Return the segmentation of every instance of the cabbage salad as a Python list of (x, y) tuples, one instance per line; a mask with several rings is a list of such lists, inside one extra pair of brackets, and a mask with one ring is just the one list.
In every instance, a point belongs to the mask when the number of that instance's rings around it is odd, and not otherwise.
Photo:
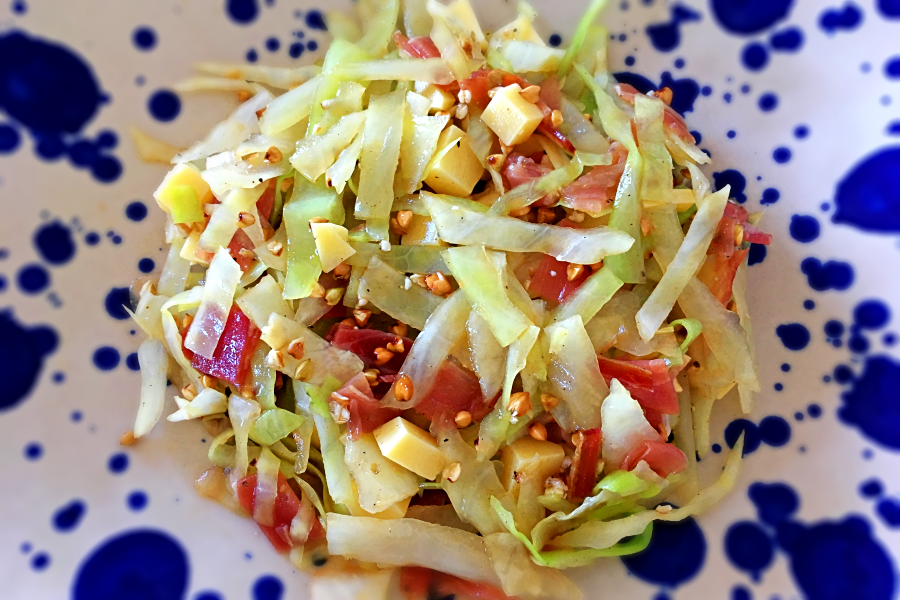
[(550, 48), (534, 30), (535, 11), (522, 1), (514, 21), (490, 34), (481, 28), (469, 0), (358, 0), (356, 17), (327, 15), (333, 42), (318, 64), (295, 68), (207, 64), (179, 90), (220, 90), (239, 95), (240, 106), (203, 139), (180, 153), (154, 196), (167, 218), (168, 255), (159, 281), (144, 284), (132, 315), (147, 336), (139, 351), (142, 385), (136, 423), (123, 444), (146, 436), (165, 413), (168, 421), (199, 421), (213, 437), (208, 454), (212, 467), (197, 481), (198, 492), (255, 521), (275, 549), (303, 568), (394, 569), (400, 592), (409, 600), (455, 594), (492, 598), (582, 598), (561, 570), (643, 550), (651, 540), (654, 521), (677, 521), (705, 510), (720, 500), (734, 483), (742, 453), (738, 442), (716, 482), (701, 489), (696, 461), (709, 450), (709, 418), (715, 402), (734, 389), (748, 412), (758, 388), (746, 294), (746, 257), (751, 243), (769, 244), (754, 215), (729, 199), (729, 187), (715, 191), (700, 167), (708, 163), (665, 88), (644, 94), (609, 74), (606, 29), (597, 23), (605, 0), (591, 3), (566, 49)]

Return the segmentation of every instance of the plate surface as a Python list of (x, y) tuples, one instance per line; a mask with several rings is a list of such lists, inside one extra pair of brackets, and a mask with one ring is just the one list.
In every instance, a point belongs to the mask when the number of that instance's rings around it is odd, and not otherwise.
[[(895, 0), (690, 0), (671, 4), (658, 0), (615, 0), (607, 13), (613, 67), (641, 85), (668, 85), (713, 158), (715, 178), (753, 211), (765, 209), (763, 228), (775, 234), (773, 247), (751, 251), (750, 292), (763, 388), (756, 413), (732, 424), (730, 401), (723, 401), (713, 425), (714, 462), (742, 428), (752, 442), (737, 489), (723, 504), (694, 522), (659, 529), (649, 553), (625, 562), (614, 559), (575, 574), (591, 598), (662, 599), (838, 598), (885, 599), (895, 597), (900, 540), (900, 366), (896, 349), (900, 216), (900, 130), (895, 101), (900, 101), (900, 4)], [(204, 468), (208, 437), (198, 426), (162, 424), (142, 444), (123, 450), (117, 438), (132, 425), (140, 386), (135, 354), (140, 338), (119, 306), (132, 279), (156, 272), (162, 261), (162, 219), (150, 196), (166, 169), (139, 162), (127, 134), (132, 125), (178, 145), (188, 145), (228, 113), (235, 100), (211, 93), (179, 97), (168, 91), (199, 60), (299, 65), (318, 57), (329, 41), (315, 2), (275, 0), (190, 1), (11, 0), (0, 11), (0, 204), (5, 212), (0, 226), (0, 457), (5, 484), (0, 499), (0, 576), (4, 598), (103, 600), (115, 583), (128, 580), (156, 600), (306, 598), (306, 579), (274, 553), (254, 525), (193, 494), (192, 481)], [(586, 2), (540, 0), (541, 31), (566, 38)], [(477, 2), (488, 29), (512, 18), (514, 3)]]

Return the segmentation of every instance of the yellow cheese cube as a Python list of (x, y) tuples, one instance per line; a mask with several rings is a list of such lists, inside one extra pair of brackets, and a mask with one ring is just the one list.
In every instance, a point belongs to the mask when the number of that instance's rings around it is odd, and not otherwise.
[(407, 229), (407, 233), (402, 236), (401, 241), (401, 245), (408, 246), (447, 246), (448, 244), (439, 239), (436, 227), (431, 218), (419, 215), (413, 215), (412, 219)]
[(443, 131), (438, 140), (435, 158), (429, 168), (424, 182), (437, 193), (463, 197), (469, 196), (484, 173), (484, 169), (467, 141), (465, 132), (453, 125)]
[(424, 84), (418, 81), (415, 87), (416, 93), (429, 99), (431, 105), (430, 110), (439, 111), (447, 111), (451, 109), (456, 102), (456, 98), (448, 92), (432, 84)]
[(154, 194), (154, 198), (164, 211), (173, 216), (173, 220), (177, 223), (187, 223), (198, 222), (204, 220), (203, 205), (213, 200), (213, 196), (210, 186), (202, 179), (200, 170), (190, 164), (178, 164), (166, 176)]
[(388, 508), (380, 512), (374, 513), (367, 512), (360, 506), (359, 502), (358, 487), (355, 481), (351, 482), (352, 495), (351, 499), (345, 505), (352, 516), (361, 517), (371, 517), (386, 520), (403, 518), (407, 512), (411, 499), (411, 497), (405, 499), (392, 505)]
[(374, 433), (378, 446), (385, 457), (424, 478), (430, 480), (435, 480), (445, 466), (445, 458), (439, 449), (436, 441), (430, 434), (401, 417), (397, 417), (379, 428)]
[(311, 223), (310, 226), (316, 245), (317, 252), (324, 272), (329, 272), (355, 253), (356, 251), (348, 242), (349, 231), (344, 227), (333, 223)]
[(565, 457), (565, 452), (561, 446), (547, 441), (541, 441), (528, 437), (523, 437), (504, 448), (501, 454), (501, 461), (503, 465), (503, 471), (501, 479), (507, 490), (511, 491), (517, 487), (516, 474), (523, 475), (527, 478), (543, 482), (546, 478), (559, 472)]
[(536, 105), (529, 102), (520, 96), (522, 89), (517, 83), (498, 90), (482, 115), (482, 120), (491, 130), (495, 132), (504, 144), (512, 146), (525, 142), (534, 132), (543, 119), (544, 115)]

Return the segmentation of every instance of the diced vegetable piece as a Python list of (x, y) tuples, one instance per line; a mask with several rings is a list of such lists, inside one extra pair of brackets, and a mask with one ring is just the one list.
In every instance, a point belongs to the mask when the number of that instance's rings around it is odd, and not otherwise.
[(522, 143), (532, 135), (544, 118), (542, 111), (534, 104), (526, 100), (521, 96), (522, 88), (517, 84), (512, 84), (498, 90), (482, 114), (482, 120), (506, 145), (511, 146)]
[(554, 393), (561, 401), (558, 406), (551, 411), (559, 424), (565, 429), (570, 431), (578, 428), (587, 430), (599, 427), (601, 420), (601, 406), (609, 393), (609, 389), (600, 372), (591, 343), (579, 316), (575, 316), (545, 328), (546, 335), (549, 340), (549, 351), (551, 359), (548, 365), (548, 380)]
[[(396, 373), (403, 364), (413, 343), (410, 339), (374, 329), (356, 329), (344, 326), (340, 326), (335, 332), (332, 342), (333, 346), (352, 353), (359, 357), (367, 368), (377, 367), (383, 373)], [(396, 352), (391, 360), (380, 365), (375, 353), (376, 348), (385, 348), (389, 344), (395, 343), (398, 339), (402, 341), (404, 348), (403, 352)]]
[(614, 378), (610, 387), (610, 392), (603, 403), (601, 416), (603, 421), (602, 432), (602, 455), (609, 471), (619, 468), (629, 454), (646, 441), (661, 441), (660, 434), (650, 426), (639, 403), (633, 399), (626, 388)]
[(552, 303), (562, 303), (578, 289), (590, 277), (586, 269), (581, 275), (570, 281), (567, 272), (569, 264), (558, 260), (548, 255), (542, 258), (533, 275), (529, 287), (529, 292)]
[(309, 296), (321, 273), (321, 265), (316, 255), (316, 243), (310, 227), (310, 220), (316, 217), (323, 218), (332, 223), (341, 224), (344, 220), (344, 208), (338, 195), (332, 190), (306, 182), (295, 178), (293, 197), (284, 207), (283, 217), (287, 233), (287, 259), (288, 269), (284, 287), (284, 297), (288, 299), (304, 298)]
[(642, 461), (646, 462), (649, 467), (660, 477), (667, 477), (672, 474), (682, 473), (687, 467), (687, 460), (684, 453), (673, 444), (657, 441), (644, 441), (626, 457), (622, 465), (623, 469), (629, 471), (635, 468)]
[(423, 192), (422, 195), (443, 240), (455, 244), (475, 244), (511, 252), (539, 252), (552, 255), (559, 260), (581, 264), (593, 264), (610, 255), (625, 252), (634, 245), (634, 238), (621, 231), (605, 227), (598, 227), (582, 230), (548, 225), (534, 224), (510, 217), (492, 216), (477, 212), (467, 207), (459, 206), (440, 196)]
[(334, 223), (310, 223), (309, 227), (315, 240), (316, 250), (322, 267), (322, 271), (328, 273), (355, 253), (355, 249), (348, 244), (348, 232), (346, 228)]
[(229, 382), (240, 388), (245, 384), (250, 370), (250, 361), (260, 336), (260, 331), (238, 306), (232, 306), (212, 358), (206, 358), (196, 351), (191, 361), (191, 365), (200, 372)]
[(430, 110), (439, 111), (447, 111), (452, 108), (456, 101), (453, 95), (442, 88), (431, 84), (425, 85), (416, 85), (416, 92), (430, 101)]
[(355, 355), (330, 344), (304, 325), (276, 314), (272, 314), (268, 324), (262, 331), (261, 339), (273, 349), (281, 352), (283, 364), (278, 370), (293, 378), (300, 364), (300, 360), (291, 355), (288, 350), (293, 341), (300, 341), (303, 349), (303, 360), (309, 360), (312, 368), (305, 381), (318, 386), (330, 378), (335, 378), (340, 383), (347, 381), (363, 370), (363, 362)]
[(456, 365), (453, 361), (447, 359), (437, 372), (433, 386), (427, 397), (415, 407), (416, 412), (433, 421), (437, 421), (448, 418), (452, 420), (460, 411), (469, 412), (475, 422), (481, 419), (492, 409), (490, 399), (486, 400), (481, 391), (478, 378), (474, 373)]
[(204, 358), (212, 359), (226, 325), (236, 288), (241, 276), (241, 270), (225, 249), (220, 248), (206, 273), (206, 283), (203, 289), (200, 307), (185, 339), (185, 347)]
[[(294, 521), (299, 515), (306, 521), (305, 526), (308, 532), (307, 541), (314, 541), (324, 536), (324, 530), (309, 505), (305, 511), (301, 501), (294, 492), (283, 475), (279, 474), (277, 480), (277, 495), (275, 499), (272, 525), (258, 524), (261, 530), (276, 550), (281, 553), (288, 552), (296, 543), (292, 535)], [(253, 474), (239, 481), (235, 488), (238, 500), (243, 508), (251, 515), (255, 514), (257, 494), (257, 475)]]
[(437, 151), (433, 160), (426, 171), (425, 183), (438, 193), (464, 197), (470, 195), (484, 172), (484, 168), (468, 143), (467, 135), (455, 125), (451, 125), (442, 132), (437, 142)]
[(598, 359), (601, 373), (608, 383), (613, 379), (617, 379), (628, 391), (634, 399), (638, 401), (644, 409), (654, 410), (664, 414), (674, 415), (679, 413), (678, 400), (672, 380), (669, 374), (667, 362), (663, 359), (645, 360), (623, 360), (611, 359), (601, 356)]
[(581, 442), (577, 447), (573, 460), (568, 483), (570, 498), (584, 498), (592, 494), (597, 477), (597, 468), (601, 451), (601, 430), (595, 429), (581, 431)]
[(435, 480), (446, 465), (444, 456), (439, 449), (434, 437), (420, 428), (401, 417), (397, 417), (379, 428), (373, 433), (378, 445), (385, 457), (397, 464), (428, 480)]
[(360, 160), (360, 177), (359, 190), (360, 194), (357, 198), (355, 212), (357, 218), (368, 220), (382, 220), (386, 223), (389, 216), (394, 197), (393, 188), (395, 173), (398, 167), (406, 102), (404, 92), (396, 91), (384, 96), (373, 97), (370, 101), (366, 123), (363, 133), (363, 145)]
[[(373, 434), (364, 434), (355, 440), (349, 439), (345, 440), (345, 462), (358, 487), (359, 506), (368, 513), (379, 513), (417, 493), (419, 488), (419, 480), (412, 472), (395, 461), (384, 456)], [(435, 443), (434, 450), (438, 451)]]
[(353, 440), (357, 439), (362, 435), (371, 433), (389, 421), (399, 416), (399, 410), (383, 407), (375, 398), (370, 385), (364, 374), (360, 373), (344, 384), (336, 393), (341, 397), (346, 398), (349, 402), (348, 410), (350, 417), (347, 427), (348, 433)]
[(160, 207), (167, 213), (171, 215), (174, 223), (189, 223), (200, 222), (204, 220), (203, 205), (213, 200), (213, 195), (209, 185), (201, 177), (200, 170), (190, 164), (178, 164), (168, 173), (159, 187), (154, 193), (154, 197)]
[(503, 472), (500, 478), (508, 492), (517, 490), (519, 479), (532, 478), (540, 481), (542, 486), (545, 479), (560, 472), (565, 455), (562, 446), (548, 441), (539, 441), (527, 436), (517, 440), (503, 448), (501, 454), (501, 461), (503, 465)]
[(473, 306), (488, 323), (501, 346), (507, 346), (517, 339), (526, 329), (532, 325), (525, 315), (513, 305), (506, 293), (506, 256), (502, 253), (486, 251), (483, 247), (472, 246), (453, 248), (445, 251), (444, 257), (460, 287)]

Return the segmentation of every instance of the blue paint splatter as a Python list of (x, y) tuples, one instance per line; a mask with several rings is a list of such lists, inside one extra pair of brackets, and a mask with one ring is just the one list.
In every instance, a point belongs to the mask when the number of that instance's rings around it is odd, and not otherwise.
[(298, 58), (302, 55), (305, 50), (305, 45), (301, 42), (295, 42), (290, 45), (289, 50), (289, 56), (294, 59)]
[(156, 45), (157, 39), (156, 32), (151, 27), (143, 26), (135, 30), (132, 35), (132, 39), (135, 46), (142, 51), (151, 51)]
[(884, 70), (885, 75), (890, 79), (896, 79), (900, 78), (900, 57), (892, 57), (885, 63)]
[(98, 233), (94, 232), (89, 232), (85, 237), (85, 243), (91, 246), (97, 245), (100, 241), (100, 237)]
[(633, 67), (636, 62), (636, 58), (634, 56), (628, 55), (624, 60), (625, 65), (631, 67), (632, 65)]
[(139, 489), (130, 493), (127, 498), (128, 507), (133, 511), (137, 512), (143, 510), (147, 505), (149, 501), (147, 494)]
[(881, 482), (877, 479), (870, 479), (860, 484), (859, 491), (862, 496), (866, 498), (875, 498), (881, 496), (884, 490)]
[(758, 449), (761, 442), (759, 430), (755, 423), (747, 419), (736, 419), (727, 426), (724, 433), (726, 444), (732, 449), (742, 433), (744, 434), (744, 443), (742, 455), (745, 456), (752, 453)]
[(808, 243), (813, 241), (819, 237), (820, 233), (820, 225), (818, 221), (815, 217), (802, 215), (792, 215), (789, 230), (791, 237), (797, 241), (803, 243)]
[(139, 270), (143, 273), (149, 273), (153, 271), (155, 267), (155, 263), (152, 259), (148, 258), (143, 258), (139, 261), (138, 266)]
[(0, 124), (0, 154), (8, 154), (16, 151), (21, 141), (21, 137), (18, 131), (13, 127), (7, 124)]
[(885, 498), (877, 503), (876, 508), (878, 514), (882, 519), (886, 525), (892, 528), (896, 528), (900, 527), (900, 501), (892, 498)]
[(799, 28), (791, 27), (781, 31), (773, 33), (770, 39), (770, 43), (773, 49), (777, 51), (788, 52), (795, 52), (800, 49), (804, 40), (803, 33)]
[(732, 130), (729, 130), (726, 135), (729, 139), (733, 139), (735, 138), (737, 134), (736, 131)]
[(695, 577), (701, 569), (705, 560), (707, 549), (706, 541), (702, 531), (692, 517), (679, 522), (656, 522), (649, 546), (642, 552), (621, 559), (629, 572), (644, 581), (669, 588), (677, 587)]
[(318, 43), (314, 40), (309, 40), (306, 45), (307, 49), (308, 50), (312, 52), (316, 51), (318, 48)]
[(712, 0), (711, 3), (714, 15), (721, 25), (730, 32), (738, 34), (755, 34), (767, 29), (788, 15), (791, 9), (793, 0)]
[(746, 184), (746, 178), (738, 171), (733, 169), (729, 169), (724, 171), (714, 173), (714, 183), (717, 190), (723, 189), (726, 185), (731, 185), (730, 197), (735, 199), (739, 203), (745, 203), (747, 199), (745, 192)]
[(758, 481), (749, 487), (748, 495), (756, 507), (759, 519), (766, 524), (776, 527), (789, 520), (799, 507), (799, 498), (794, 490), (788, 485), (781, 483), (766, 484)]
[(183, 600), (187, 591), (189, 568), (187, 554), (176, 540), (164, 532), (155, 530), (131, 530), (104, 542), (100, 547), (96, 548), (79, 568), (72, 591), (72, 600), (119, 600), (123, 598), (143, 598), (157, 600)]
[(198, 593), (194, 600), (223, 600), (223, 597), (218, 592), (212, 591), (203, 591)]
[(155, 92), (150, 98), (148, 102), (148, 108), (152, 116), (159, 121), (166, 122), (174, 120), (180, 112), (181, 108), (181, 102), (179, 97), (172, 91), (163, 89)]
[(74, 422), (79, 422), (82, 420), (83, 416), (81, 412), (79, 411), (73, 411), (70, 416), (70, 419)]
[(850, 264), (837, 261), (828, 261), (823, 264), (818, 258), (808, 257), (801, 262), (801, 271), (806, 275), (808, 283), (813, 290), (820, 291), (834, 290), (841, 291), (849, 289), (853, 283), (855, 278), (854, 270)]
[(146, 218), (148, 211), (146, 205), (140, 201), (132, 201), (126, 208), (126, 215), (131, 221), (139, 222)]
[(15, 14), (21, 15), (27, 13), (27, 4), (22, 0), (15, 0), (12, 4), (12, 9)]
[(33, 556), (31, 561), (31, 565), (32, 569), (39, 572), (44, 570), (49, 567), (51, 561), (49, 556), (46, 552), (42, 552)]
[(781, 417), (777, 416), (767, 416), (760, 421), (759, 428), (761, 441), (766, 444), (773, 447), (780, 447), (785, 445), (789, 442), (791, 435), (791, 428), (787, 421)]
[(751, 244), (748, 254), (748, 266), (753, 266), (762, 263), (765, 259), (767, 255), (767, 248), (765, 245), (752, 243)]
[(30, 294), (36, 294), (45, 290), (50, 285), (50, 276), (46, 269), (39, 265), (31, 264), (33, 265), (27, 265), (20, 270), (17, 277), (18, 284), (23, 293)]
[(803, 140), (809, 136), (810, 130), (808, 126), (804, 125), (798, 125), (794, 130), (793, 135), (794, 133), (795, 138)]
[(655, 83), (640, 74), (628, 72), (619, 72), (614, 74), (615, 79), (621, 83), (630, 85), (634, 87), (640, 92), (645, 94), (651, 91), (658, 89)]
[(24, 456), (30, 461), (39, 460), (43, 455), (43, 447), (40, 443), (32, 442), (27, 444), (23, 452)]
[(887, 126), (886, 131), (888, 135), (896, 136), (900, 136), (900, 120), (894, 121)]
[(552, 34), (549, 38), (549, 43), (551, 47), (559, 47), (562, 43), (563, 40), (560, 34)]
[(878, 0), (877, 5), (878, 9), (885, 18), (894, 19), (900, 18), (900, 0)]
[(758, 103), (760, 109), (765, 112), (769, 112), (773, 110), (777, 107), (778, 103), (778, 97), (773, 93), (769, 92), (762, 95), (759, 100)]
[(52, 521), (54, 528), (58, 531), (65, 533), (73, 531), (79, 524), (84, 516), (86, 510), (86, 506), (84, 502), (80, 500), (73, 500), (56, 511), (53, 516)]
[(125, 358), (126, 365), (130, 370), (135, 371), (140, 371), (140, 365), (138, 355), (137, 353), (131, 353)]
[(738, 569), (748, 572), (753, 580), (759, 582), (762, 573), (772, 564), (774, 556), (773, 544), (768, 534), (758, 524), (748, 521), (741, 521), (730, 526), (725, 535), (725, 551), (728, 558)]
[(96, 367), (103, 371), (108, 371), (116, 368), (120, 361), (120, 354), (116, 349), (108, 346), (102, 346), (93, 352), (93, 362)]
[(123, 453), (118, 453), (111, 456), (108, 462), (108, 469), (115, 474), (121, 474), (127, 470), (129, 463), (129, 459), (127, 455)]
[(780, 324), (776, 329), (776, 333), (781, 340), (783, 345), (788, 349), (794, 351), (800, 351), (807, 347), (810, 341), (810, 331), (803, 325), (798, 323)]
[(317, 30), (327, 31), (327, 26), (321, 12), (317, 10), (310, 10), (306, 13), (305, 22), (309, 28)]
[(836, 210), (832, 218), (834, 223), (851, 225), (865, 231), (880, 232), (900, 232), (900, 147), (895, 146), (883, 149), (863, 159), (838, 185), (835, 198)]
[(786, 147), (778, 147), (773, 152), (773, 159), (776, 163), (780, 164), (784, 164), (790, 161), (792, 154), (791, 150)]
[(768, 188), (763, 192), (760, 204), (764, 205), (768, 205), (776, 203), (780, 198), (780, 193), (778, 189), (772, 188)]
[(646, 28), (646, 32), (652, 44), (658, 51), (665, 52), (670, 52), (679, 46), (681, 38), (680, 31), (680, 25), (687, 22), (698, 21), (701, 19), (701, 15), (697, 12), (685, 6), (678, 4), (671, 6), (671, 20), (666, 23), (661, 23), (650, 25)]
[(820, 16), (819, 21), (819, 25), (827, 34), (832, 35), (840, 30), (847, 31), (851, 31), (856, 28), (861, 24), (863, 15), (861, 9), (851, 2), (848, 2), (841, 8), (826, 9)]
[(258, 55), (256, 51), (257, 50), (251, 49), (247, 51), (246, 56), (246, 60), (251, 63), (255, 63), (258, 59)]
[(265, 45), (266, 49), (271, 52), (277, 52), (280, 48), (280, 41), (275, 37), (271, 37), (266, 40)]
[(120, 320), (124, 320), (129, 318), (128, 312), (124, 309), (131, 306), (130, 293), (128, 288), (123, 287), (121, 288), (112, 288), (105, 297), (104, 304), (106, 310), (109, 315), (115, 319)]
[(890, 311), (887, 305), (879, 300), (866, 300), (857, 305), (853, 314), (855, 322), (861, 329), (876, 330), (886, 326), (890, 318)]
[(752, 595), (750, 591), (746, 588), (742, 586), (736, 586), (732, 589), (731, 596), (731, 600), (752, 600)]
[(240, 25), (246, 25), (252, 23), (258, 16), (259, 12), (259, 8), (257, 0), (226, 0), (226, 13), (234, 22)]
[(700, 86), (695, 80), (688, 78), (674, 79), (669, 71), (662, 72), (661, 79), (660, 88), (666, 87), (672, 90), (673, 94), (671, 103), (671, 107), (679, 113), (684, 114), (693, 111), (694, 104), (700, 93)]
[(252, 589), (252, 594), (253, 600), (281, 600), (284, 593), (284, 586), (280, 579), (273, 575), (265, 575), (256, 580)]
[(830, 320), (825, 323), (824, 327), (824, 331), (827, 337), (832, 338), (836, 338), (840, 337), (844, 334), (845, 330), (844, 324), (839, 321), (835, 320)]
[(34, 245), (44, 260), (53, 265), (61, 265), (71, 260), (75, 253), (75, 245), (71, 234), (71, 230), (57, 221), (43, 226), (36, 232), (33, 238)]
[(896, 403), (896, 390), (900, 388), (900, 364), (891, 357), (883, 355), (867, 358), (862, 373), (848, 382), (850, 387), (841, 394), (842, 405), (838, 412), (838, 416), (842, 422), (857, 428), (868, 438), (890, 448), (900, 449), (900, 430), (895, 426), (900, 420), (900, 403)]
[(4, 389), (0, 397), (0, 412), (14, 408), (28, 396), (39, 376), (45, 358), (57, 349), (59, 337), (54, 330), (46, 326), (27, 327), (17, 322), (10, 311), (0, 312), (0, 378), (4, 383)]
[(817, 404), (810, 404), (807, 408), (807, 412), (811, 418), (818, 418), (822, 415), (822, 411), (821, 407)]
[(747, 45), (743, 50), (741, 56), (742, 62), (747, 69), (751, 71), (759, 71), (765, 68), (769, 61), (769, 56), (768, 51), (765, 46), (758, 42), (754, 42)]

